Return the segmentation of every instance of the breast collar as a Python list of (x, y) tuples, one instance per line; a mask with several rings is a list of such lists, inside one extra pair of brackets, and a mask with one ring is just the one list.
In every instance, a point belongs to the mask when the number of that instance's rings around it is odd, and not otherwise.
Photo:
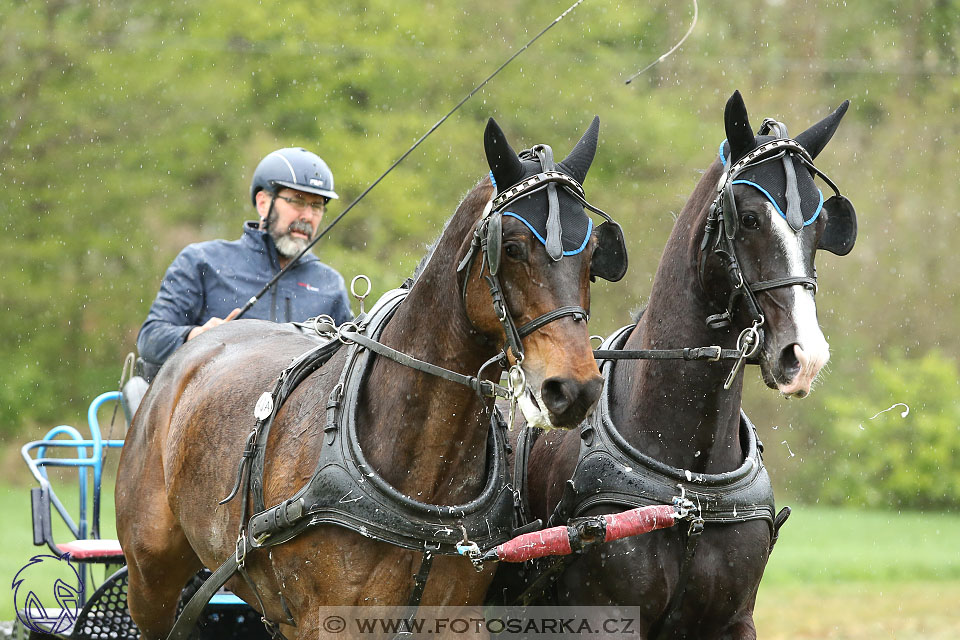
[[(607, 359), (601, 366), (605, 381), (599, 404), (592, 417), (581, 427), (581, 444), (575, 472), (566, 486), (561, 500), (551, 517), (548, 526), (564, 523), (596, 506), (636, 507), (669, 503), (681, 486), (689, 499), (698, 505), (705, 522), (734, 523), (756, 520), (767, 520), (773, 534), (775, 509), (772, 485), (762, 461), (762, 445), (757, 438), (755, 428), (742, 410), (740, 422), (741, 437), (745, 447), (744, 460), (739, 469), (719, 474), (703, 474), (671, 467), (643, 454), (624, 440), (610, 419), (610, 380), (615, 362)], [(611, 335), (600, 348), (611, 349), (621, 348), (634, 325), (627, 325)]]
[[(340, 380), (328, 398), (322, 446), (316, 468), (309, 482), (292, 497), (264, 511), (260, 496), (257, 514), (250, 519), (249, 534), (256, 546), (277, 544), (310, 526), (330, 524), (346, 528), (371, 538), (405, 548), (449, 555), (457, 555), (456, 545), (463, 540), (464, 533), (483, 550), (509, 540), (515, 527), (513, 492), (509, 482), (506, 458), (506, 424), (497, 412), (491, 412), (490, 433), (487, 450), (487, 478), (481, 494), (469, 503), (451, 506), (436, 505), (420, 502), (394, 488), (367, 462), (359, 444), (356, 416), (361, 387), (372, 362), (369, 351), (354, 343), (349, 348)], [(376, 339), (406, 296), (407, 290), (395, 290), (386, 294), (368, 316), (364, 329), (366, 335)]]

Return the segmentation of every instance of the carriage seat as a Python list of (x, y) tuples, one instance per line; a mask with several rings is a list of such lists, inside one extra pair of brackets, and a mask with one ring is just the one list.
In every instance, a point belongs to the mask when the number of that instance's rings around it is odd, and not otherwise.
[(122, 564), (124, 560), (123, 553), (118, 540), (106, 539), (79, 539), (70, 542), (56, 545), (61, 553), (69, 553), (71, 559), (80, 562), (91, 562), (114, 563)]

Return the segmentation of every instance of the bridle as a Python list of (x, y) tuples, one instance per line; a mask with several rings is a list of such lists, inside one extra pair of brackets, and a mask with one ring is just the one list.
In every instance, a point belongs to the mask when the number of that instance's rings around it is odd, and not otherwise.
[(476, 226), (470, 247), (456, 269), (461, 278), (460, 289), (462, 302), (466, 305), (466, 281), (476, 257), (481, 256), (479, 276), (487, 282), (494, 309), (505, 335), (504, 349), (481, 368), (498, 361), (504, 369), (508, 366), (508, 350), (516, 362), (511, 369), (511, 385), (516, 375), (523, 376), (519, 368), (524, 356), (521, 339), (559, 319), (570, 316), (579, 321), (589, 321), (589, 312), (579, 305), (562, 306), (545, 313), (518, 327), (509, 311), (499, 276), (500, 256), (502, 237), (502, 216), (508, 206), (518, 200), (543, 190), (547, 191), (549, 205), (546, 250), (554, 261), (561, 259), (563, 254), (559, 241), (559, 229), (552, 234), (552, 224), (559, 224), (559, 203), (557, 189), (561, 188), (584, 207), (604, 217), (608, 223), (616, 224), (609, 215), (586, 201), (582, 186), (575, 178), (556, 170), (551, 147), (541, 144), (518, 154), (521, 160), (538, 160), (541, 166), (541, 171), (498, 193), (488, 201), (480, 221)]
[(729, 389), (741, 367), (749, 361), (753, 365), (763, 343), (765, 317), (755, 294), (777, 288), (799, 285), (816, 292), (817, 288), (817, 276), (790, 276), (749, 283), (744, 278), (734, 243), (738, 226), (737, 212), (732, 185), (743, 172), (765, 163), (778, 160), (783, 162), (788, 181), (794, 180), (792, 159), (798, 159), (808, 169), (824, 180), (836, 194), (833, 198), (849, 206), (849, 247), (855, 237), (856, 227), (852, 207), (832, 180), (814, 165), (812, 157), (802, 145), (786, 136), (786, 125), (768, 118), (763, 123), (758, 135), (764, 135), (772, 131), (779, 136), (758, 146), (725, 170), (718, 181), (717, 194), (710, 207), (699, 252), (698, 278), (702, 290), (706, 292), (706, 267), (709, 257), (715, 254), (723, 264), (730, 290), (726, 306), (722, 312), (708, 316), (705, 321), (709, 328), (718, 329), (730, 326), (736, 308), (742, 302), (752, 323), (738, 335), (736, 349), (725, 349), (718, 346), (710, 346), (669, 349), (598, 349), (593, 352), (598, 360), (619, 360), (626, 359), (706, 361), (736, 360), (735, 364), (724, 383), (724, 388)]
[(814, 165), (812, 158), (806, 149), (794, 140), (786, 136), (786, 126), (768, 117), (763, 123), (758, 135), (764, 135), (772, 131), (780, 137), (761, 144), (725, 169), (718, 182), (717, 194), (710, 207), (700, 248), (698, 276), (701, 287), (706, 292), (706, 264), (711, 255), (717, 256), (722, 263), (730, 289), (726, 307), (722, 312), (708, 316), (704, 322), (712, 329), (730, 327), (737, 307), (741, 304), (752, 324), (738, 335), (737, 348), (740, 353), (737, 363), (724, 383), (724, 388), (729, 389), (741, 365), (758, 354), (764, 340), (763, 326), (766, 320), (756, 294), (773, 289), (798, 285), (817, 293), (816, 271), (812, 276), (789, 276), (749, 283), (744, 277), (737, 254), (735, 240), (739, 224), (732, 184), (746, 171), (769, 162), (782, 161), (788, 186), (796, 183), (793, 160), (797, 159), (812, 172), (819, 176), (840, 196), (840, 192), (835, 183)]

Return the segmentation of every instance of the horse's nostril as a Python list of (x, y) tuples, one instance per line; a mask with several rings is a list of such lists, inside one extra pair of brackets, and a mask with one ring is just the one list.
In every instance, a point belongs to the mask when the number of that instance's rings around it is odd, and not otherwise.
[(575, 402), (577, 393), (576, 384), (573, 380), (566, 378), (555, 377), (547, 379), (543, 382), (541, 390), (541, 397), (548, 410), (555, 415), (562, 414)]
[(796, 356), (795, 349), (795, 342), (784, 348), (781, 352), (779, 360), (780, 369), (784, 376), (785, 380), (789, 381), (794, 379), (801, 369), (801, 364)]
[(602, 377), (597, 376), (584, 382), (578, 382), (570, 378), (556, 377), (549, 378), (543, 382), (541, 389), (541, 397), (547, 409), (555, 416), (561, 416), (571, 411), (576, 414), (576, 420), (582, 419), (593, 405), (599, 396), (603, 382)]

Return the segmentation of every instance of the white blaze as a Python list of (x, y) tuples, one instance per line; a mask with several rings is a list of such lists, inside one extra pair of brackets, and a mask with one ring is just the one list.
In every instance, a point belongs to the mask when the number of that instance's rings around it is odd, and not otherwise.
[[(778, 385), (780, 391), (788, 395), (800, 392), (806, 396), (819, 371), (829, 359), (829, 347), (819, 326), (816, 311), (816, 304), (813, 291), (800, 285), (794, 285), (786, 288), (785, 294), (790, 298), (788, 305), (792, 321), (795, 325), (798, 345), (793, 351), (802, 369), (790, 383)], [(809, 277), (813, 275), (805, 271), (800, 234), (793, 231), (786, 220), (777, 212), (771, 204), (767, 203), (769, 218), (772, 222), (773, 232), (787, 262), (787, 275), (794, 277)]]

